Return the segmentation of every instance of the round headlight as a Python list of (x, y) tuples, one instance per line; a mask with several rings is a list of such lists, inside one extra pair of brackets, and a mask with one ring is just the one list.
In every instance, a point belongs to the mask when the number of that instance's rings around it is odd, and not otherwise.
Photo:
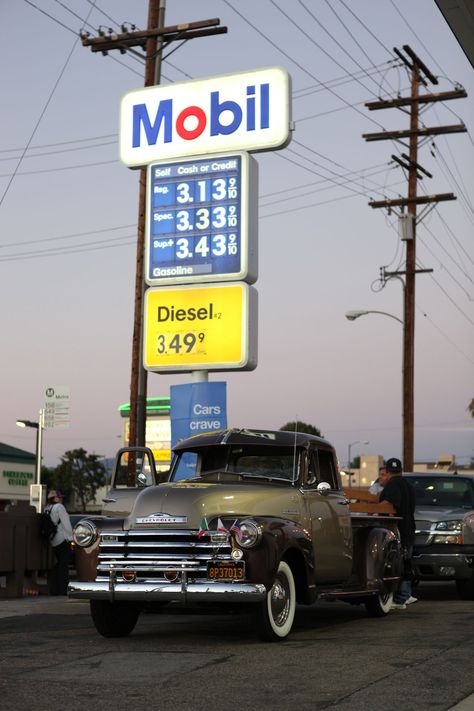
[(81, 520), (75, 527), (73, 531), (73, 537), (74, 541), (78, 546), (83, 547), (87, 547), (97, 540), (98, 534), (97, 528), (91, 521), (87, 520)]
[(240, 523), (240, 535), (238, 539), (239, 545), (244, 548), (250, 548), (256, 546), (260, 541), (262, 533), (260, 528), (256, 522), (249, 520), (245, 520)]

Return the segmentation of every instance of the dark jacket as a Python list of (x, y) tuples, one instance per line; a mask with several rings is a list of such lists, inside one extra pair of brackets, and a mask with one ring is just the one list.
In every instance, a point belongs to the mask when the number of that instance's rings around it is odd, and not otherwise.
[(409, 481), (398, 475), (390, 478), (380, 495), (380, 501), (386, 500), (391, 503), (394, 507), (398, 516), (402, 518), (399, 524), (400, 537), (402, 545), (408, 548), (413, 546), (415, 538), (415, 520), (414, 516), (415, 506), (415, 492), (413, 487)]

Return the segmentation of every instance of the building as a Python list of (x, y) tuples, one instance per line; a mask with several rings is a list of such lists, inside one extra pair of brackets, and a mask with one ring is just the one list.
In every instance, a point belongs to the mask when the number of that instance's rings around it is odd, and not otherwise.
[[(170, 397), (155, 397), (146, 399), (146, 427), (145, 440), (146, 446), (152, 449), (158, 471), (163, 471), (169, 469), (171, 458), (171, 432), (170, 409)], [(119, 411), (123, 421), (123, 446), (128, 446), (130, 417), (130, 404), (124, 404), (119, 407)]]
[(30, 502), (30, 485), (35, 483), (35, 469), (36, 455), (0, 442), (0, 511), (4, 510), (7, 505), (14, 501), (21, 501)]

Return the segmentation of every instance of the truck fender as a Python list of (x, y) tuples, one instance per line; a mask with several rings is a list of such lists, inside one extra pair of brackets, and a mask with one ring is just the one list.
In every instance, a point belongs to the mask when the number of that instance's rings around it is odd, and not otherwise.
[(398, 538), (394, 532), (386, 528), (379, 527), (368, 530), (365, 546), (365, 575), (367, 588), (372, 589), (379, 589), (383, 586), (390, 591), (396, 590), (402, 571), (402, 567), (403, 563), (400, 542)]
[(285, 560), (291, 567), (294, 575), (298, 602), (305, 602), (308, 586), (314, 583), (314, 556), (312, 542), (308, 531), (298, 523), (278, 517), (263, 517), (253, 516), (251, 517), (262, 529), (262, 541), (260, 547), (247, 551), (248, 571), (248, 579), (253, 582), (263, 583), (268, 590), (272, 588), (280, 561)]
[(100, 533), (105, 530), (123, 530), (124, 519), (100, 516), (95, 517), (92, 515), (83, 517), (92, 522), (96, 526), (98, 537), (92, 544), (87, 547), (75, 546), (75, 558), (76, 580), (86, 582), (95, 581), (97, 573), (97, 567), (99, 551)]

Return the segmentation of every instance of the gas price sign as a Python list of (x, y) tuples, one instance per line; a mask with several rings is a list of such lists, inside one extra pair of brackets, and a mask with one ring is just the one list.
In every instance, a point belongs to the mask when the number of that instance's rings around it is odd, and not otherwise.
[(257, 162), (247, 152), (218, 154), (202, 159), (172, 161), (152, 164), (148, 167), (147, 196), (146, 281), (150, 285), (243, 280), (251, 284), (257, 279), (257, 217), (258, 183)]
[(257, 363), (257, 291), (244, 282), (198, 286), (192, 285), (173, 287), (148, 288), (145, 293), (144, 326), (144, 367), (148, 370), (158, 372), (172, 372), (202, 370), (253, 370)]

